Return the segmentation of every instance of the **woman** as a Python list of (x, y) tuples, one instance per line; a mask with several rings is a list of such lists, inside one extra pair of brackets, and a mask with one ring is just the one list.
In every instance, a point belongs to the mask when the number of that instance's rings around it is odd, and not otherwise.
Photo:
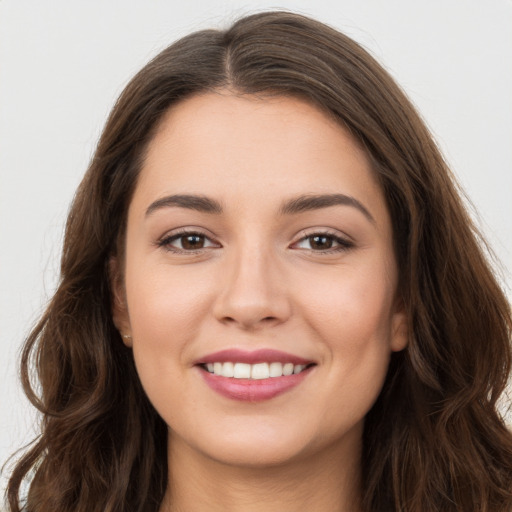
[[(43, 414), (42, 435), (16, 466), (7, 489), (11, 510), (48, 511), (306, 510), (337, 511), (512, 511), (512, 438), (495, 407), (510, 374), (510, 309), (481, 251), (480, 242), (433, 140), (406, 97), (384, 70), (352, 40), (314, 20), (288, 13), (272, 12), (242, 18), (226, 31), (204, 31), (187, 36), (159, 54), (128, 85), (111, 113), (90, 167), (76, 195), (67, 224), (59, 287), (43, 318), (27, 340), (22, 362), (23, 383), (30, 398)], [(31, 387), (28, 368), (34, 358), (42, 388), (39, 397)], [(27, 474), (33, 473), (25, 505), (20, 504), (19, 489)]]

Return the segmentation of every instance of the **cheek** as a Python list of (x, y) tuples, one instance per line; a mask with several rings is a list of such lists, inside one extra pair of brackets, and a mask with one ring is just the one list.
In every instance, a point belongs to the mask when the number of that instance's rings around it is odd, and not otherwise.
[(379, 266), (374, 270), (366, 268), (361, 269), (347, 268), (340, 269), (339, 276), (331, 275), (322, 280), (317, 278), (314, 282), (303, 283), (304, 288), (300, 294), (304, 299), (303, 305), (309, 322), (322, 336), (332, 351), (342, 350), (355, 356), (363, 351), (365, 347), (388, 348), (390, 339), (393, 295), (393, 282)]
[(208, 279), (204, 276), (198, 275), (182, 268), (171, 269), (165, 265), (158, 265), (146, 270), (140, 266), (136, 272), (127, 272), (126, 289), (129, 298), (128, 302), (130, 322), (134, 338), (156, 343), (160, 342), (165, 346), (179, 344), (180, 339), (192, 337), (199, 327), (199, 320), (209, 306), (211, 294), (207, 285)]
[(357, 421), (361, 421), (370, 409), (380, 393), (388, 369), (390, 354), (391, 326), (392, 284), (380, 275), (380, 279), (367, 272), (361, 273), (351, 272), (349, 277), (345, 275), (343, 279), (326, 281), (319, 287), (319, 282), (309, 288), (308, 303), (303, 303), (307, 327), (324, 347), (324, 363), (328, 368), (324, 382), (327, 392), (324, 402), (320, 405), (326, 428), (331, 428), (335, 433), (348, 427)]
[(383, 265), (377, 263), (374, 265), (359, 269), (353, 267), (340, 269), (339, 279), (334, 278), (317, 281), (309, 287), (309, 293), (302, 295), (308, 299), (303, 307), (308, 324), (308, 328), (323, 345), (326, 362), (330, 367), (329, 377), (335, 401), (341, 394), (345, 397), (359, 397), (355, 400), (346, 400), (365, 414), (379, 393), (387, 371), (391, 351), (392, 311), (394, 292), (394, 279)]
[(133, 355), (139, 377), (149, 399), (168, 424), (175, 422), (174, 411), (189, 407), (180, 386), (186, 385), (190, 376), (187, 371), (190, 360), (189, 351), (201, 328), (201, 320), (207, 307), (207, 290), (197, 285), (200, 280), (192, 279), (185, 269), (172, 270), (166, 265), (145, 266), (133, 261), (131, 270), (127, 263), (126, 286), (130, 324), (133, 338)]

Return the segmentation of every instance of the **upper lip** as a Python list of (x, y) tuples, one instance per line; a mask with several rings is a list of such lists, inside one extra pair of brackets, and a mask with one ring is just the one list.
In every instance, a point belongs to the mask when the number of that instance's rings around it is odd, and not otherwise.
[(272, 349), (260, 349), (252, 351), (246, 351), (238, 349), (227, 349), (209, 354), (196, 361), (195, 364), (203, 364), (219, 362), (239, 362), (249, 364), (280, 362), (283, 363), (292, 363), (295, 365), (308, 365), (315, 361), (305, 359), (299, 356)]

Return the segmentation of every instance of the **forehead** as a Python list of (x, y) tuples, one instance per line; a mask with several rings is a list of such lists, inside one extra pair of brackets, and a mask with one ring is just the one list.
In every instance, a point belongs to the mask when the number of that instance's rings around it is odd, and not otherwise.
[(259, 97), (244, 95), (234, 95), (227, 92), (211, 92), (192, 97), (173, 106), (166, 114), (149, 146), (134, 199), (148, 203), (168, 194), (205, 194), (234, 205), (257, 203), (262, 207), (280, 202), (286, 195), (341, 193), (353, 196), (373, 210), (376, 218), (386, 214), (383, 196), (364, 151), (346, 130), (319, 109), (304, 100), (291, 97)]

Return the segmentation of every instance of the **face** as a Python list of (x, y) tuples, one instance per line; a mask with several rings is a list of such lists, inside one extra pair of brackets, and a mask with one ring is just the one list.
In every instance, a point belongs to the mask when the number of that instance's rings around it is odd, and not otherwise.
[(183, 101), (168, 112), (150, 145), (128, 213), (125, 261), (112, 264), (124, 270), (116, 290), (114, 320), (121, 333), (128, 335), (141, 382), (151, 402), (168, 425), (171, 444), (228, 464), (249, 465), (276, 464), (313, 456), (323, 450), (358, 446), (365, 416), (376, 399), (383, 384), (391, 352), (405, 348), (404, 316), (396, 300), (397, 270), (392, 247), (392, 228), (383, 195), (374, 178), (365, 154), (343, 128), (307, 102), (287, 97), (260, 99), (221, 92), (204, 94)]

